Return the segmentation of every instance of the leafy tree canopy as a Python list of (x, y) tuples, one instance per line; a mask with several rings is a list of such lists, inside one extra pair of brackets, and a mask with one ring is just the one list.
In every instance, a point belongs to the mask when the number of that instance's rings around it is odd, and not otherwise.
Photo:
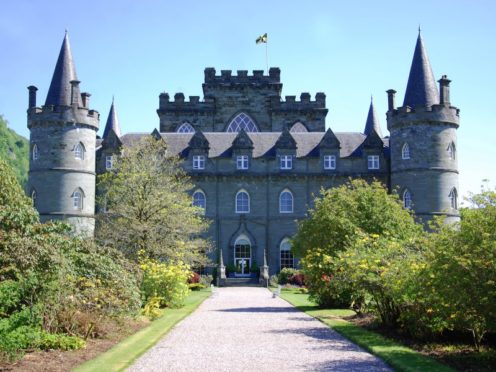
[(29, 144), (28, 140), (14, 132), (14, 131), (8, 128), (6, 120), (0, 115), (0, 159), (3, 159), (6, 163), (12, 167), (15, 175), (18, 180), (22, 185), (26, 185), (29, 163)]

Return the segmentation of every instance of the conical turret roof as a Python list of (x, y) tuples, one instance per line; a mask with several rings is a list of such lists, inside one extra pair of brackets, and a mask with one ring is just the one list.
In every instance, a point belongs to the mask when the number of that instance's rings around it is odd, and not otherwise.
[(367, 118), (364, 133), (367, 137), (370, 133), (374, 130), (382, 139), (382, 134), (379, 121), (377, 117), (375, 109), (373, 104), (373, 100), (371, 97), (371, 100)]
[(119, 122), (116, 110), (115, 108), (114, 99), (113, 99), (105, 127), (102, 138), (105, 139), (108, 135), (111, 129), (113, 130), (118, 137), (121, 137), (121, 134)]
[[(54, 106), (62, 105), (69, 106), (71, 103), (71, 86), (70, 82), (74, 80), (78, 80), (70, 46), (68, 34), (66, 31), (64, 38), (56, 65), (48, 92), (45, 105), (56, 105)], [(77, 93), (79, 95), (79, 88)], [(76, 98), (79, 100), (79, 96)]]
[(422, 37), (419, 29), (419, 33), (416, 45), (411, 67), (403, 105), (413, 107), (417, 105), (428, 105), (428, 106), (439, 103), (439, 96), (437, 87)]

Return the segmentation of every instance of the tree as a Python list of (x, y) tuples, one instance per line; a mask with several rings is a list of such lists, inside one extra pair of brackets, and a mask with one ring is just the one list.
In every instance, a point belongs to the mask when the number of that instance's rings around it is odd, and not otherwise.
[(179, 158), (171, 155), (167, 150), (166, 144), (162, 139), (157, 140), (151, 136), (126, 149), (124, 155), (116, 160), (113, 172), (108, 172), (99, 178), (98, 188), (102, 191), (99, 200), (100, 210), (106, 211), (98, 215), (97, 238), (102, 244), (115, 246), (131, 258), (137, 260), (140, 253), (149, 258), (167, 261), (180, 261), (193, 266), (203, 265), (207, 263), (206, 253), (210, 250), (210, 243), (201, 238), (208, 226), (207, 220), (201, 215), (199, 208), (193, 207), (189, 191), (193, 188), (190, 180), (180, 166)]

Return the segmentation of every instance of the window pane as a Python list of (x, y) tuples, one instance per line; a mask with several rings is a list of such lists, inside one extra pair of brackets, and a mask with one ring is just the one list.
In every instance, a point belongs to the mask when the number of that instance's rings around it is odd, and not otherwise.
[(244, 113), (240, 113), (232, 120), (227, 129), (226, 132), (240, 132), (242, 129), (247, 132), (259, 132), (258, 128), (251, 118), (247, 115)]
[(186, 122), (187, 123), (183, 123), (177, 130), (177, 133), (191, 133), (195, 132), (195, 131), (191, 124)]
[(237, 194), (235, 204), (236, 202), (236, 213), (248, 213), (249, 211), (249, 197), (247, 193), (242, 191)]
[(292, 213), (293, 211), (293, 198), (292, 194), (288, 191), (283, 191), (280, 196), (280, 213)]

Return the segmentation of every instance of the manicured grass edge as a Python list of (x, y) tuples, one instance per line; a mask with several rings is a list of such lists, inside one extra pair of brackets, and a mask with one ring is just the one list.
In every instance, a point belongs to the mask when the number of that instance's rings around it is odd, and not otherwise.
[(430, 371), (453, 371), (453, 369), (438, 362), (427, 356), (423, 355), (416, 351), (372, 331), (367, 330), (350, 322), (337, 318), (332, 315), (333, 310), (320, 309), (313, 303), (308, 300), (308, 295), (282, 292), (280, 297), (294, 306), (298, 309), (317, 319), (359, 346), (380, 358), (396, 370), (409, 372)]
[(120, 371), (131, 365), (134, 361), (154, 345), (174, 326), (180, 321), (190, 314), (207, 298), (213, 293), (209, 289), (201, 291), (192, 291), (185, 301), (185, 305), (181, 308), (177, 309), (165, 309), (163, 315), (144, 328), (115, 345), (110, 349), (95, 358), (83, 363), (72, 370), (76, 372), (97, 371)]

